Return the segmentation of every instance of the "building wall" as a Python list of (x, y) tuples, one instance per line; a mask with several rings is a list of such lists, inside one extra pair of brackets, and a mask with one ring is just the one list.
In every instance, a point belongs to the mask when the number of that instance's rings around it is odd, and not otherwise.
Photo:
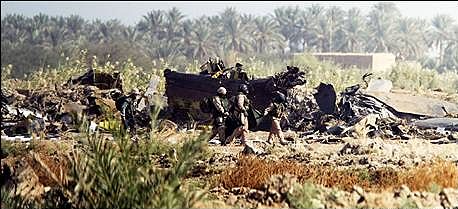
[(332, 62), (344, 68), (348, 68), (355, 67), (362, 69), (376, 71), (383, 71), (388, 70), (391, 66), (395, 64), (395, 56), (390, 53), (376, 53), (372, 54), (354, 53), (312, 53), (318, 60), (323, 61), (327, 61)]
[(385, 71), (391, 68), (395, 63), (395, 55), (394, 55), (390, 53), (375, 53), (377, 54), (373, 54), (373, 65), (372, 70), (375, 71)]

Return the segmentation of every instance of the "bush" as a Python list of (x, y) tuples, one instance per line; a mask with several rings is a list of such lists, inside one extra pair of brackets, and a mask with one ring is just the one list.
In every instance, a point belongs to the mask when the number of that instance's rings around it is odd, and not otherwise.
[[(182, 188), (181, 184), (183, 180), (195, 161), (201, 157), (205, 150), (206, 133), (191, 138), (176, 147), (176, 152), (166, 152), (173, 147), (166, 147), (156, 138), (150, 141), (133, 142), (128, 134), (120, 133), (114, 134), (114, 140), (110, 141), (97, 133), (86, 133), (76, 138), (80, 143), (77, 148), (70, 153), (65, 160), (70, 164), (65, 176), (59, 178), (46, 164), (41, 162), (38, 156), (33, 155), (37, 162), (37, 166), (41, 166), (48, 174), (59, 186), (54, 189), (52, 195), (45, 196), (43, 202), (29, 201), (17, 195), (13, 195), (8, 192), (2, 192), (2, 203), (13, 208), (24, 207), (30, 205), (30, 208), (59, 208), (64, 206), (68, 208), (191, 208), (204, 197), (205, 193), (200, 191), (190, 191), (186, 188)], [(165, 153), (171, 160), (172, 166), (168, 168), (162, 168), (156, 164), (155, 155)]]
[(318, 198), (318, 197), (320, 190), (315, 187), (312, 183), (307, 182), (302, 185), (296, 185), (295, 189), (292, 193), (288, 194), (288, 199), (291, 207), (294, 208), (322, 208), (323, 206), (321, 202)]
[(400, 63), (395, 66), (392, 69), (389, 73), (388, 78), (392, 81), (394, 86), (403, 89), (411, 90), (416, 91), (421, 91), (439, 89), (446, 92), (451, 93), (458, 93), (458, 72), (454, 71), (447, 71), (439, 74), (436, 70), (422, 68), (420, 65), (416, 65), (405, 63)]
[(293, 65), (298, 66), (301, 70), (305, 69), (306, 73), (307, 87), (310, 88), (314, 88), (318, 86), (320, 82), (332, 84), (337, 92), (343, 91), (346, 87), (357, 84), (362, 82), (362, 76), (365, 71), (356, 68), (348, 69), (343, 69), (335, 65), (328, 62), (321, 62), (317, 60), (314, 56), (310, 55), (303, 55), (299, 56), (295, 56), (289, 63)]
[[(6, 65), (2, 68), (2, 85), (6, 87), (23, 88), (37, 88), (52, 87), (57, 84), (61, 84), (65, 82), (73, 76), (80, 75), (86, 71), (90, 64), (97, 72), (106, 72), (110, 73), (116, 70), (120, 71), (124, 79), (124, 90), (129, 91), (133, 88), (146, 89), (151, 79), (155, 76), (159, 77), (159, 84), (157, 89), (161, 93), (165, 93), (165, 79), (162, 72), (167, 68), (183, 72), (192, 73), (198, 73), (203, 60), (183, 60), (171, 63), (164, 59), (152, 60), (151, 65), (153, 67), (147, 69), (138, 66), (135, 59), (127, 59), (123, 61), (117, 61), (110, 55), (105, 55), (101, 59), (94, 56), (90, 57), (87, 50), (81, 50), (78, 58), (66, 58), (60, 61), (58, 67), (45, 67), (27, 76), (25, 80), (15, 80), (11, 79), (11, 73), (14, 66)], [(284, 59), (277, 57), (269, 56), (236, 57), (232, 58), (234, 62), (226, 62), (227, 67), (231, 67), (237, 62), (242, 62), (248, 74), (254, 78), (267, 77), (281, 71), (286, 70), (286, 65), (292, 65), (297, 66), (306, 73), (305, 78), (307, 81), (306, 85), (308, 89), (317, 87), (320, 82), (333, 84), (336, 91), (339, 92), (349, 86), (362, 83), (362, 75), (368, 71), (355, 68), (349, 69), (343, 69), (339, 66), (326, 62), (321, 62), (311, 55), (302, 55)], [(458, 71), (448, 71), (439, 74), (436, 70), (424, 69), (419, 65), (414, 65), (407, 63), (399, 63), (387, 72), (379, 73), (374, 73), (374, 77), (379, 77), (390, 79), (393, 83), (394, 87), (414, 91), (420, 91), (439, 89), (445, 92), (452, 93), (458, 93)]]

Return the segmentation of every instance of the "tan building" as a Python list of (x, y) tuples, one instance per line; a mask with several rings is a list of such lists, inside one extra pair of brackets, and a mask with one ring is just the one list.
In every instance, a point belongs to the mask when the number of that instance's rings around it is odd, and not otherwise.
[(332, 62), (344, 68), (356, 67), (361, 69), (365, 69), (375, 71), (385, 71), (391, 68), (395, 63), (395, 55), (388, 53), (345, 53), (312, 53), (318, 60), (323, 61), (327, 61)]

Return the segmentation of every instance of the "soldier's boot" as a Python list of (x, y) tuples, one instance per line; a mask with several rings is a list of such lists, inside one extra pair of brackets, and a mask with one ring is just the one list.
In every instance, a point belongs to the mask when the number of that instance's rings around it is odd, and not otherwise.
[(209, 138), (209, 141), (213, 139), (218, 133), (218, 130), (214, 128), (213, 127), (212, 132)]
[(220, 128), (219, 126), (217, 130), (218, 132), (219, 140), (221, 141), (221, 145), (225, 145), (226, 143), (225, 131), (225, 127), (224, 126), (220, 126)]
[(281, 130), (278, 134), (280, 140), (280, 144), (283, 145), (287, 145), (288, 143), (284, 138), (283, 133)]
[(248, 130), (243, 127), (241, 127), (241, 133), (240, 135), (241, 145), (245, 145), (246, 143), (246, 139), (248, 132)]
[(267, 142), (268, 144), (272, 144), (272, 138), (273, 134), (271, 131), (268, 136)]
[(235, 138), (240, 135), (241, 127), (237, 127), (239, 128), (236, 128), (233, 132), (226, 140), (226, 144), (231, 144), (233, 143)]

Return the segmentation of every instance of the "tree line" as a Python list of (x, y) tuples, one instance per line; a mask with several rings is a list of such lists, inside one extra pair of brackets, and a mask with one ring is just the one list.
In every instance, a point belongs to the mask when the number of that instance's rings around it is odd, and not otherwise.
[[(394, 3), (376, 3), (366, 16), (357, 7), (346, 10), (336, 6), (326, 7), (315, 5), (308, 7), (278, 7), (270, 14), (263, 16), (257, 16), (239, 13), (235, 8), (227, 8), (217, 15), (200, 17), (192, 19), (188, 18), (177, 8), (166, 10), (153, 10), (147, 13), (135, 25), (124, 25), (118, 20), (103, 21), (99, 20), (89, 21), (75, 15), (65, 17), (40, 14), (30, 17), (14, 14), (3, 17), (1, 23), (1, 60), (2, 66), (9, 64), (14, 66), (13, 76), (21, 76), (40, 67), (59, 65), (63, 57), (70, 57), (78, 54), (81, 49), (88, 49), (91, 54), (105, 59), (109, 54), (111, 59), (120, 60), (131, 58), (141, 66), (150, 67), (152, 60), (163, 59), (173, 62), (185, 62), (191, 60), (202, 60), (215, 55), (224, 56), (229, 53), (243, 56), (264, 55), (268, 57), (279, 57), (301, 52), (351, 52), (358, 53), (389, 52), (402, 59), (419, 61), (423, 66), (443, 71), (458, 68), (458, 23), (449, 15), (438, 15), (430, 20), (415, 18), (403, 17)], [(438, 57), (428, 57), (429, 51), (437, 51)]]

